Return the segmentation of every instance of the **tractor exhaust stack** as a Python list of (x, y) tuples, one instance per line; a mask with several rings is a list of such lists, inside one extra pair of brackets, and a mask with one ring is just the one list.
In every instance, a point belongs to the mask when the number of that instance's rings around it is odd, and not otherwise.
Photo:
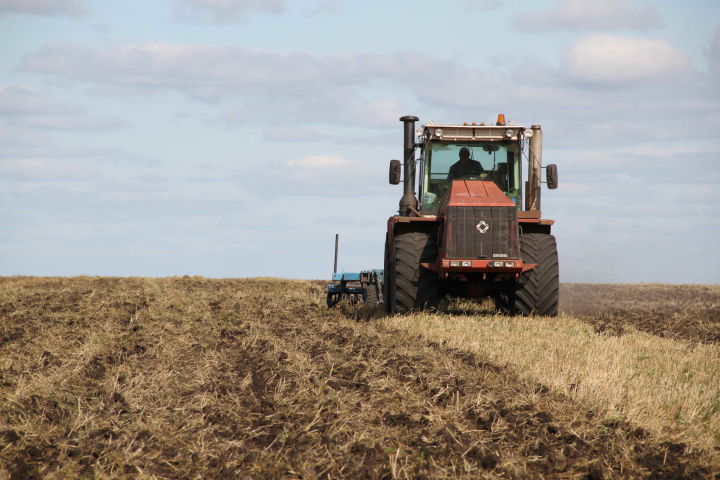
[(418, 205), (418, 201), (415, 195), (415, 123), (419, 117), (407, 115), (398, 119), (404, 123), (404, 156), (403, 181), (404, 185), (403, 194), (399, 203), (399, 214), (402, 216), (410, 216), (412, 212), (417, 212)]
[(541, 179), (542, 157), (542, 130), (540, 125), (532, 125), (533, 134), (529, 143), (529, 156), (530, 162), (528, 174), (528, 182), (525, 201), (525, 209), (529, 211), (537, 211), (541, 210)]

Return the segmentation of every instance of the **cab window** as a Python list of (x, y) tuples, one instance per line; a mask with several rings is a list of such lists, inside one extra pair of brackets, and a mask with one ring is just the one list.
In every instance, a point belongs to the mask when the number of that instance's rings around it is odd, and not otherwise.
[[(495, 142), (481, 143), (448, 143), (432, 142), (426, 148), (424, 154), (423, 177), (423, 185), (421, 203), (421, 209), (428, 214), (436, 213), (440, 202), (449, 189), (449, 176), (453, 176), (457, 179), (470, 179), (492, 181), (518, 205), (520, 205), (520, 168), (519, 149), (517, 143), (509, 143), (503, 144)], [(464, 148), (470, 151), (469, 160), (473, 166), (464, 168), (457, 167), (453, 168), (460, 160), (460, 152)], [(479, 162), (480, 168), (476, 167)]]

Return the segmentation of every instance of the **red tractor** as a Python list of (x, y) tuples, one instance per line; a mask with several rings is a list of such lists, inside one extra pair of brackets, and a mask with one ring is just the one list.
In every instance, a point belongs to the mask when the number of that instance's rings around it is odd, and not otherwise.
[[(559, 292), (558, 258), (555, 238), (550, 234), (554, 221), (540, 217), (542, 129), (539, 125), (525, 127), (506, 122), (502, 113), (494, 125), (476, 124), (449, 125), (428, 123), (415, 130), (416, 116), (405, 116), (399, 119), (404, 123), (404, 162), (391, 160), (389, 182), (398, 185), (403, 170), (404, 193), (399, 203), (399, 214), (388, 219), (385, 252), (383, 302), (388, 313), (398, 313), (435, 308), (444, 295), (472, 298), (494, 297), (499, 308), (511, 314), (530, 315), (557, 315)], [(546, 168), (546, 182), (549, 189), (557, 188), (557, 167), (549, 164)], [(528, 168), (523, 190), (523, 159)], [(416, 163), (416, 148), (421, 154)], [(416, 176), (419, 194), (416, 198)]]

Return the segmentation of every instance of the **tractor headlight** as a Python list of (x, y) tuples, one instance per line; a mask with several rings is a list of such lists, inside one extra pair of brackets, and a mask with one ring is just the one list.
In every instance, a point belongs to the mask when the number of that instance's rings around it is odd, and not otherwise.
[(450, 261), (450, 266), (453, 267), (458, 267), (460, 266), (460, 262), (458, 261)]
[(470, 267), (472, 266), (472, 262), (470, 261), (462, 261), (461, 264), (462, 267)]
[(507, 267), (513, 267), (515, 266), (515, 262), (513, 261), (507, 261), (509, 262), (504, 262), (504, 266)]

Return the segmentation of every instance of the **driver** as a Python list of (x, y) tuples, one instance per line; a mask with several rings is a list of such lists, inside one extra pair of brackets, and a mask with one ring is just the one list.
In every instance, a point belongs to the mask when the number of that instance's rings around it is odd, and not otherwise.
[(472, 176), (477, 176), (485, 172), (480, 162), (470, 159), (470, 152), (468, 148), (462, 147), (459, 152), (459, 161), (452, 165), (449, 170), (447, 181), (451, 182), (455, 179), (461, 179)]

